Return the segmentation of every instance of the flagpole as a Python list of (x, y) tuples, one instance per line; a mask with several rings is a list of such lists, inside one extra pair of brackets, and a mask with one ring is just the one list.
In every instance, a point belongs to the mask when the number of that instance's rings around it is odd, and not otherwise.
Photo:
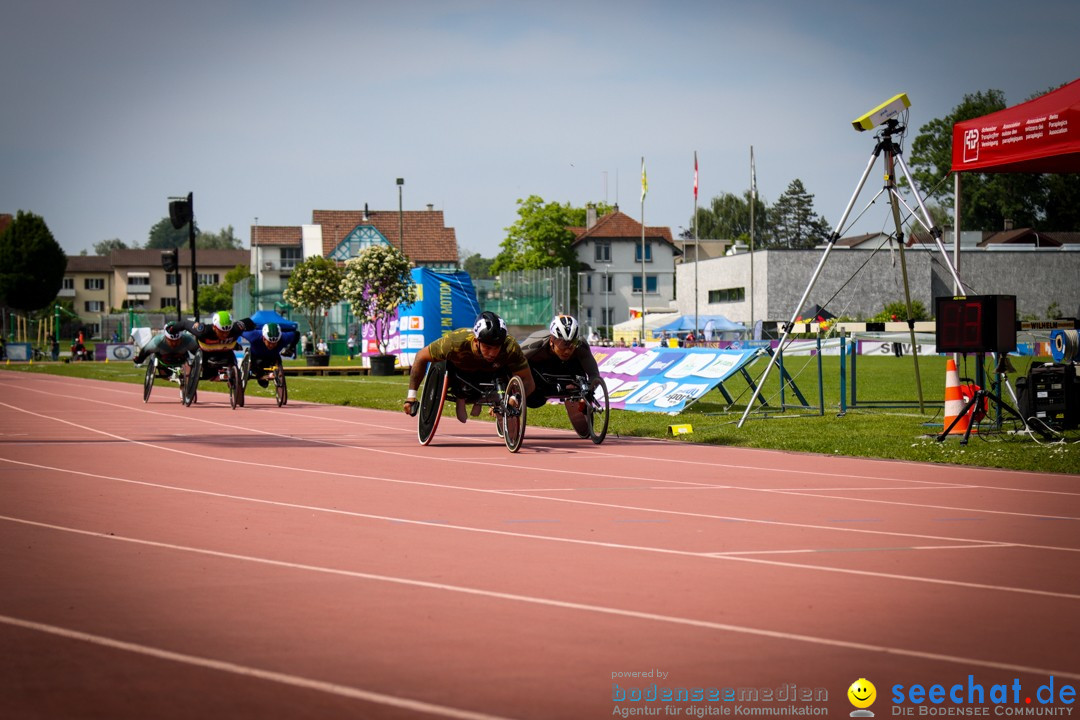
[(755, 221), (756, 191), (756, 176), (754, 160), (753, 145), (750, 148), (751, 170), (750, 227), (750, 318), (749, 327), (752, 335), (754, 328), (754, 260), (755, 238)]
[(697, 154), (695, 149), (694, 154), (694, 199), (693, 230), (695, 249), (694, 274), (695, 316), (694, 330), (695, 342), (700, 342), (698, 279), (699, 242), (698, 233), (698, 167)]
[(642, 170), (641, 183), (642, 183), (641, 198), (641, 256), (641, 343), (644, 347), (645, 339), (645, 227), (644, 204), (645, 197), (647, 193), (647, 181), (645, 163), (644, 157), (642, 156), (641, 166)]

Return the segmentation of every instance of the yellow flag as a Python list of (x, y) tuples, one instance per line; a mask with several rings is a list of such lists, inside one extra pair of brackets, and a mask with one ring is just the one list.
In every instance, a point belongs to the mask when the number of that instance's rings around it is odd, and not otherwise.
[(641, 201), (643, 202), (647, 194), (648, 188), (648, 184), (647, 179), (645, 161), (643, 156), (642, 158), (641, 181)]

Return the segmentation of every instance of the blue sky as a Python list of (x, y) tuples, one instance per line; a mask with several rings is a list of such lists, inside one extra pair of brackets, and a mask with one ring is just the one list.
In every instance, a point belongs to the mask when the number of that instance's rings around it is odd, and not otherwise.
[[(442, 208), (462, 247), (492, 257), (516, 215), (516, 200), (531, 194), (576, 205), (605, 200), (640, 220), (640, 159), (645, 155), (649, 181), (644, 221), (678, 231), (692, 216), (693, 151), (699, 152), (701, 205), (722, 192), (741, 193), (749, 187), (749, 147), (754, 145), (759, 191), (771, 204), (795, 177), (801, 179), (830, 225), (837, 222), (873, 149), (873, 138), (853, 131), (849, 121), (900, 91), (912, 100), (908, 148), (922, 124), (950, 113), (966, 93), (999, 88), (1011, 104), (1080, 76), (1080, 3), (1070, 0), (874, 3), (845, 1), (669, 2), (322, 2), (195, 0), (183, 3), (62, 0), (9, 0), (4, 8), (5, 39), (0, 45), (0, 212), (31, 211), (41, 215), (69, 255), (110, 237), (144, 244), (150, 227), (167, 214), (167, 197), (194, 191), (198, 226), (212, 232), (231, 224), (247, 244), (251, 224), (299, 225), (310, 221), (312, 209), (398, 209), (396, 178), (403, 176), (405, 209)], [(854, 230), (871, 231), (888, 225), (887, 209), (875, 205)], [(875, 171), (863, 199), (880, 188)]]

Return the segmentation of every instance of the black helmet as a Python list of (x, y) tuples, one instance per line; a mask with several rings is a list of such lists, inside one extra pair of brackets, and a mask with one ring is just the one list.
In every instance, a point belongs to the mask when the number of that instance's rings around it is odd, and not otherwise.
[(501, 346), (507, 335), (507, 330), (506, 325), (502, 318), (493, 312), (489, 311), (484, 311), (476, 320), (473, 330), (474, 334), (478, 340), (486, 345)]
[(171, 341), (176, 341), (180, 339), (183, 328), (179, 322), (171, 321), (164, 326), (164, 333), (167, 339)]

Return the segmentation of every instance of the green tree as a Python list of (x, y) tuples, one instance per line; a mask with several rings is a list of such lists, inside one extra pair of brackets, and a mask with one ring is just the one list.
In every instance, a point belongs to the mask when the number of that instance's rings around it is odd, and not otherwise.
[[(567, 228), (585, 226), (587, 212), (585, 208), (574, 208), (569, 203), (545, 202), (540, 196), (532, 195), (525, 199), (518, 199), (518, 220), (506, 230), (507, 236), (500, 245), (502, 249), (493, 262), (489, 272), (496, 274), (509, 271), (569, 266), (574, 273), (580, 265), (572, 246), (575, 235)], [(610, 212), (611, 206), (604, 204), (596, 205), (598, 217)]]
[[(995, 230), (1003, 228), (1004, 220), (1011, 219), (1017, 227), (1036, 225), (1045, 201), (1047, 184), (1043, 175), (1018, 173), (964, 173), (961, 183), (961, 228), (976, 230)], [(1006, 107), (1005, 95), (998, 89), (963, 96), (961, 103), (946, 117), (933, 120), (922, 126), (912, 145), (910, 164), (913, 176), (924, 196), (949, 209), (953, 204), (953, 183), (945, 180), (951, 171), (952, 159), (952, 128), (957, 123), (1001, 110)]]
[[(699, 207), (697, 211), (697, 233), (701, 239), (736, 240), (748, 241), (750, 237), (751, 203), (750, 192), (746, 191), (742, 197), (729, 193), (725, 193), (712, 199), (707, 207)], [(754, 202), (754, 226), (755, 244), (767, 245), (771, 234), (768, 208), (759, 196)], [(693, 217), (689, 229), (693, 229)]]
[(466, 256), (462, 264), (463, 270), (469, 274), (474, 279), (491, 277), (491, 268), (494, 262), (494, 258), (484, 258), (478, 253), (473, 253)]
[[(170, 249), (174, 247), (187, 247), (189, 238), (188, 225), (175, 229), (168, 217), (164, 217), (150, 229), (145, 249)], [(197, 223), (195, 223), (195, 233), (197, 237), (199, 232)]]
[(770, 214), (773, 230), (773, 241), (765, 244), (776, 247), (797, 248), (809, 248), (826, 241), (831, 231), (825, 219), (814, 212), (813, 195), (807, 192), (801, 181), (797, 178), (790, 183), (771, 210)]
[(410, 274), (411, 262), (399, 251), (390, 245), (378, 244), (367, 248), (353, 258), (346, 261), (343, 278), (340, 285), (343, 298), (351, 304), (352, 311), (361, 325), (372, 325), (381, 354), (386, 355), (389, 349), (389, 342), (395, 313), (399, 305), (413, 303), (416, 299), (416, 288)]
[[(871, 318), (870, 322), (907, 321), (907, 304), (902, 300), (896, 300), (884, 304), (883, 310)], [(921, 321), (930, 319), (927, 310), (920, 300), (912, 300), (912, 319), (916, 321)]]
[(19, 210), (14, 219), (0, 235), (0, 304), (27, 312), (38, 310), (47, 306), (55, 299), (61, 287), (67, 263), (67, 257), (40, 216)]
[(92, 246), (96, 256), (108, 256), (113, 250), (134, 249), (138, 249), (137, 243), (130, 247), (124, 242), (118, 238), (114, 238), (100, 241)]
[(327, 310), (342, 299), (341, 286), (344, 272), (334, 262), (322, 256), (312, 256), (296, 266), (289, 278), (287, 287), (283, 294), (284, 300), (300, 310), (308, 320), (315, 345), (323, 336)]
[(196, 248), (201, 249), (242, 249), (243, 245), (242, 241), (236, 237), (233, 226), (229, 225), (217, 233), (199, 233), (196, 237)]
[(198, 302), (200, 311), (211, 312), (222, 310), (230, 310), (233, 306), (233, 285), (244, 278), (253, 276), (247, 265), (238, 264), (226, 274), (223, 282), (217, 285), (204, 285), (199, 288)]

